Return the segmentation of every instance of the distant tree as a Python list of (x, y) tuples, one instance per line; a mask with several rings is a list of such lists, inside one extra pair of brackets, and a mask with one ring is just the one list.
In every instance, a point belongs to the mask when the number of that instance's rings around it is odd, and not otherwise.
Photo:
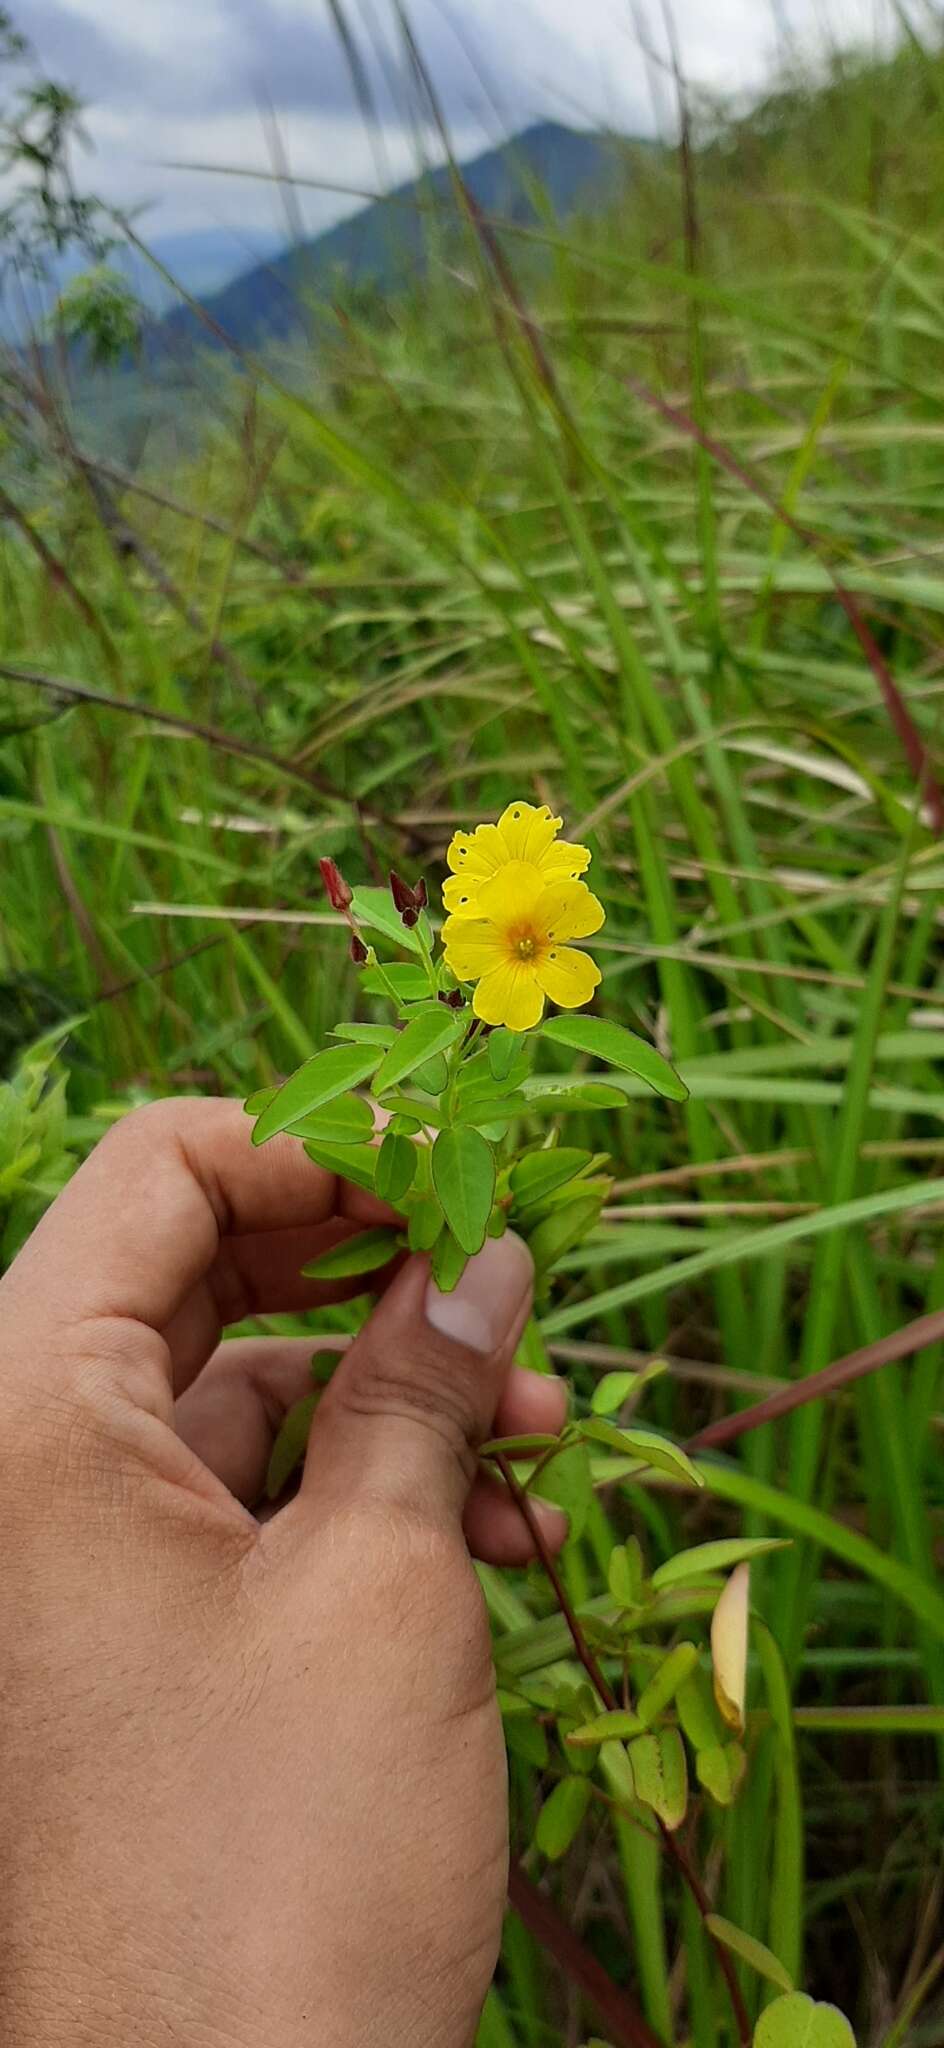
[(10, 193), (0, 208), (0, 282), (8, 268), (37, 277), (46, 276), (50, 259), (76, 247), (89, 257), (92, 268), (67, 287), (56, 307), (57, 326), (68, 338), (84, 341), (94, 364), (114, 362), (136, 344), (140, 326), (140, 307), (134, 293), (105, 260), (116, 244), (115, 218), (100, 200), (78, 190), (71, 170), (74, 144), (88, 145), (82, 126), (83, 104), (70, 89), (38, 74), (30, 44), (16, 27), (7, 9), (0, 5), (0, 176)]

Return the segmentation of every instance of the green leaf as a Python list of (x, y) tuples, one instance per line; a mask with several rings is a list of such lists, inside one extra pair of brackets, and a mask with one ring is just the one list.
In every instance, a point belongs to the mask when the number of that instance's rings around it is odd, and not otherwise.
[(423, 967), (409, 963), (395, 963), (385, 967), (382, 973), (376, 968), (370, 968), (363, 972), (359, 979), (359, 986), (366, 994), (390, 997), (388, 984), (401, 1001), (407, 1002), (422, 999), (430, 994), (428, 975)]
[(529, 1715), (515, 1715), (505, 1718), (503, 1725), (507, 1748), (510, 1752), (539, 1770), (546, 1770), (549, 1760), (549, 1753), (547, 1737), (543, 1726)]
[(444, 1227), (444, 1216), (438, 1201), (431, 1194), (418, 1201), (410, 1213), (408, 1231), (409, 1247), (412, 1252), (430, 1252), (436, 1244)]
[(694, 1666), (677, 1690), (676, 1707), (683, 1731), (696, 1752), (718, 1748), (724, 1743), (726, 1735), (714, 1697), (713, 1689), (708, 1674)]
[(375, 1184), (378, 1197), (395, 1207), (412, 1185), (416, 1174), (418, 1161), (416, 1145), (409, 1139), (388, 1130), (379, 1149)]
[(622, 1710), (615, 1710), (606, 1713), (579, 1727), (567, 1736), (568, 1745), (577, 1748), (598, 1746), (611, 1740), (628, 1740), (643, 1733), (645, 1725), (635, 1713)]
[(496, 1456), (500, 1454), (510, 1457), (538, 1456), (554, 1447), (559, 1442), (558, 1438), (544, 1433), (533, 1432), (489, 1440), (481, 1445), (479, 1455), (483, 1457)]
[(466, 1031), (466, 1019), (438, 1005), (435, 1011), (423, 1012), (413, 1018), (397, 1036), (373, 1076), (374, 1094), (381, 1095), (424, 1066), (426, 1062), (456, 1042)]
[(592, 1798), (591, 1786), (587, 1778), (575, 1776), (563, 1780), (555, 1787), (541, 1809), (535, 1832), (535, 1845), (544, 1856), (552, 1861), (559, 1861), (570, 1847), (585, 1817)]
[(436, 1139), (432, 1154), (433, 1185), (456, 1241), (468, 1255), (475, 1255), (484, 1245), (495, 1192), (496, 1170), (494, 1154), (488, 1142), (475, 1129), (453, 1129), (442, 1132)]
[(581, 1536), (586, 1526), (594, 1501), (593, 1477), (589, 1455), (584, 1444), (575, 1441), (550, 1461), (540, 1474), (532, 1488), (537, 1497), (548, 1501), (562, 1509), (569, 1519), (569, 1540), (574, 1541)]
[(266, 1493), (270, 1502), (278, 1499), (305, 1455), (313, 1419), (320, 1397), (320, 1393), (313, 1393), (305, 1397), (287, 1413), (273, 1447), (267, 1472)]
[(351, 1042), (378, 1046), (383, 1052), (392, 1044), (397, 1035), (396, 1027), (392, 1024), (366, 1023), (345, 1023), (335, 1027), (331, 1034), (332, 1037)]
[(493, 1078), (500, 1082), (506, 1080), (515, 1064), (521, 1050), (523, 1041), (520, 1035), (502, 1028), (492, 1032), (488, 1040), (487, 1049), (488, 1064)]
[(747, 1765), (746, 1753), (739, 1743), (733, 1741), (699, 1749), (696, 1754), (695, 1767), (699, 1782), (719, 1806), (728, 1807), (734, 1803), (746, 1773)]
[(388, 1128), (396, 1135), (400, 1136), (413, 1137), (419, 1134), (423, 1126), (417, 1117), (399, 1112), (392, 1117)]
[(621, 1025), (592, 1015), (576, 1014), (554, 1016), (541, 1027), (541, 1035), (553, 1042), (589, 1055), (641, 1079), (659, 1095), (680, 1103), (688, 1098), (688, 1089), (668, 1062), (651, 1046)]
[(637, 1538), (631, 1537), (625, 1545), (617, 1545), (610, 1555), (607, 1568), (608, 1586), (613, 1598), (621, 1608), (631, 1609), (640, 1605), (643, 1599), (644, 1581), (644, 1572), (641, 1548)]
[(638, 1799), (656, 1813), (670, 1832), (674, 1832), (684, 1822), (688, 1801), (688, 1782), (684, 1748), (677, 1729), (669, 1728), (638, 1737), (629, 1744), (628, 1750)]
[(644, 1727), (649, 1728), (674, 1698), (679, 1688), (690, 1675), (698, 1661), (698, 1650), (693, 1643), (683, 1642), (671, 1649), (638, 1698), (637, 1713)]
[(547, 1274), (561, 1258), (583, 1240), (598, 1222), (602, 1205), (602, 1197), (586, 1195), (567, 1204), (541, 1220), (528, 1235), (528, 1242), (538, 1275)]
[(688, 1582), (713, 1572), (726, 1570), (759, 1555), (789, 1546), (788, 1539), (723, 1539), (696, 1546), (669, 1559), (652, 1573), (652, 1585), (655, 1590), (662, 1590), (670, 1586)]
[(793, 1993), (770, 2004), (761, 2017), (754, 2032), (754, 2048), (856, 2048), (855, 2038), (849, 2022), (837, 2007), (816, 2003), (803, 1993)]
[(362, 1097), (349, 1093), (338, 1097), (323, 1107), (289, 1125), (289, 1135), (339, 1145), (370, 1143), (374, 1131), (374, 1117), (370, 1104)]
[(790, 1993), (794, 1990), (792, 1979), (773, 1952), (758, 1940), (721, 1916), (710, 1912), (706, 1917), (705, 1926), (711, 1936), (761, 1976), (781, 1990)]
[(459, 1245), (450, 1230), (444, 1228), (438, 1237), (432, 1251), (431, 1264), (432, 1277), (441, 1293), (446, 1294), (453, 1292), (462, 1276), (468, 1261), (468, 1256)]
[(534, 1075), (522, 1081), (521, 1087), (533, 1111), (546, 1110), (555, 1114), (573, 1110), (612, 1108), (626, 1109), (626, 1096), (607, 1082), (558, 1079), (543, 1075)]
[(459, 1099), (455, 1120), (458, 1126), (486, 1127), (506, 1125), (526, 1111), (528, 1106), (523, 1096), (518, 1095), (484, 1097), (477, 1094)]
[(642, 1428), (620, 1428), (610, 1422), (597, 1418), (584, 1421), (579, 1425), (582, 1436), (639, 1459), (643, 1462), (697, 1487), (704, 1486), (705, 1480), (684, 1451), (670, 1439), (657, 1432)]
[(375, 1071), (379, 1058), (378, 1047), (338, 1046), (320, 1053), (306, 1063), (286, 1081), (256, 1123), (252, 1136), (252, 1144), (259, 1145), (284, 1131), (318, 1108), (370, 1078)]
[(427, 1094), (437, 1097), (442, 1095), (448, 1084), (449, 1074), (446, 1060), (442, 1054), (436, 1054), (416, 1070), (414, 1078), (416, 1085)]
[(591, 1408), (595, 1415), (609, 1416), (619, 1411), (638, 1383), (639, 1373), (631, 1371), (609, 1372), (597, 1385), (591, 1398)]
[(394, 1229), (374, 1228), (347, 1239), (302, 1268), (304, 1277), (327, 1281), (372, 1273), (379, 1270), (390, 1261), (400, 1246), (400, 1233)]
[(569, 1182), (591, 1164), (593, 1155), (586, 1151), (571, 1147), (555, 1147), (528, 1153), (516, 1161), (511, 1170), (509, 1183), (513, 1195), (522, 1205), (536, 1204), (553, 1191)]
[(258, 1090), (247, 1099), (244, 1104), (245, 1113), (254, 1119), (258, 1118), (275, 1098), (279, 1091), (277, 1086), (270, 1086)]
[(304, 1149), (309, 1157), (317, 1164), (353, 1184), (373, 1192), (375, 1185), (377, 1151), (372, 1145), (340, 1146), (321, 1141), (306, 1140)]
[[(404, 950), (419, 955), (421, 948), (416, 929), (410, 930), (405, 926), (393, 902), (390, 892), (386, 887), (364, 886), (354, 890), (352, 910), (358, 923), (381, 934), (391, 942)], [(430, 993), (428, 979), (424, 970), (422, 984), (423, 993)]]

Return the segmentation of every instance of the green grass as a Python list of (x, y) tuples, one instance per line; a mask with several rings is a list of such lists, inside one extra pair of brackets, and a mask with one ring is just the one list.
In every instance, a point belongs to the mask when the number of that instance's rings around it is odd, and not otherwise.
[[(390, 863), (438, 881), (453, 826), (493, 816), (513, 794), (551, 801), (595, 848), (594, 884), (606, 902), (601, 1007), (671, 1052), (692, 1087), (680, 1108), (627, 1083), (625, 1108), (569, 1120), (568, 1139), (610, 1150), (618, 1177), (613, 1212), (557, 1279), (544, 1337), (582, 1402), (619, 1358), (667, 1354), (674, 1367), (646, 1392), (646, 1419), (682, 1438), (773, 1381), (804, 1375), (944, 1303), (941, 854), (915, 793), (915, 749), (940, 762), (944, 351), (942, 64), (917, 20), (894, 62), (835, 60), (826, 86), (797, 80), (696, 154), (698, 236), (684, 236), (682, 180), (674, 154), (632, 155), (632, 196), (620, 218), (504, 234), (515, 295), (469, 227), (461, 262), (436, 264), (415, 292), (293, 362), (243, 375), (217, 355), (196, 368), (200, 445), (171, 459), (160, 431), (134, 479), (82, 467), (74, 443), (96, 431), (87, 414), (58, 434), (36, 407), (0, 452), (12, 516), (0, 522), (0, 1047), (3, 1060), (67, 1016), (68, 1138), (77, 1157), (128, 1104), (174, 1091), (249, 1093), (318, 1047), (342, 1010), (371, 1015), (317, 887), (317, 857), (331, 853), (354, 882), (379, 880)], [(637, 1532), (652, 1564), (713, 1534), (790, 1534), (792, 1549), (756, 1566), (749, 1778), (733, 1810), (698, 1809), (689, 1840), (716, 1905), (853, 2016), (862, 2040), (920, 2048), (944, 2029), (932, 1892), (940, 1855), (944, 1613), (936, 1578), (944, 1535), (940, 1345), (706, 1462), (703, 1495), (632, 1481), (608, 1484), (566, 1557), (566, 1587), (579, 1610), (599, 1611), (611, 1544)], [(731, 2014), (698, 1919), (649, 1835), (603, 1802), (551, 1886), (586, 1942), (673, 2048), (731, 2048)], [(514, 1919), (481, 2037), (484, 2048), (579, 2042), (600, 2025)], [(506, 1634), (521, 1672), (566, 1666), (570, 1640), (539, 1572), (486, 1583), (500, 1659)], [(564, 1766), (557, 1752), (545, 1772), (514, 1758), (513, 1846), (540, 1875), (531, 1843), (540, 1798)], [(888, 713), (889, 675), (907, 709), (907, 744)]]

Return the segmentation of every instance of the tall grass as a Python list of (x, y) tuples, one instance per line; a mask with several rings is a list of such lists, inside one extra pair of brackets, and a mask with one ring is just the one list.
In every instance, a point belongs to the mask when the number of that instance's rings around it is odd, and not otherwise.
[[(593, 845), (607, 911), (602, 1006), (671, 1051), (692, 1086), (682, 1110), (627, 1087), (625, 1107), (568, 1126), (614, 1156), (617, 1190), (600, 1232), (567, 1262), (543, 1334), (582, 1403), (614, 1361), (665, 1356), (647, 1411), (679, 1436), (944, 1304), (941, 1216), (944, 1014), (934, 763), (940, 750), (944, 345), (942, 63), (915, 22), (895, 59), (871, 65), (837, 57), (826, 82), (792, 81), (690, 154), (626, 146), (620, 202), (568, 225), (441, 224), (430, 274), (388, 305), (319, 307), (311, 352), (247, 367), (208, 347), (181, 402), (204, 431), (171, 461), (141, 397), (137, 455), (94, 457), (95, 418), (37, 393), (4, 453), (0, 510), (0, 999), (5, 1055), (65, 1017), (70, 1141), (77, 1155), (135, 1099), (180, 1090), (248, 1093), (317, 1045), (338, 1014), (341, 955), (315, 889), (317, 855), (373, 880), (395, 863), (437, 875), (452, 826), (494, 814), (513, 793), (550, 800)], [(653, 1566), (683, 1543), (723, 1533), (791, 1535), (791, 1550), (754, 1568), (758, 1632), (747, 1787), (723, 1822), (697, 1811), (690, 1833), (716, 1905), (849, 2011), (874, 2048), (941, 2041), (939, 1753), (944, 1703), (940, 1343), (743, 1440), (694, 1504), (664, 1485), (608, 1484), (565, 1561), (570, 1600), (594, 1611), (612, 1541), (637, 1531)], [(565, 1917), (666, 2043), (720, 2048), (734, 2037), (698, 1920), (649, 1836), (602, 1806), (553, 1885)], [(593, 2013), (513, 1915), (482, 2048), (583, 2040)], [(484, 1573), (504, 1679), (566, 1660), (570, 1644), (538, 1571), (510, 1585)], [(513, 1762), (514, 1845), (533, 1877), (536, 1805), (564, 1763)]]

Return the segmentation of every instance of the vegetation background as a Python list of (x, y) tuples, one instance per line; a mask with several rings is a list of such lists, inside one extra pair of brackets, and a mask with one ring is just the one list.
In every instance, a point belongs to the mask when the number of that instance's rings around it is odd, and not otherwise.
[[(795, 63), (747, 110), (694, 105), (672, 67), (649, 60), (677, 130), (672, 144), (607, 143), (607, 191), (556, 207), (522, 158), (527, 204), (503, 211), (448, 173), (415, 191), (409, 275), (381, 281), (321, 275), (310, 307), (300, 272), (291, 331), (226, 348), (190, 308), (190, 354), (166, 341), (129, 363), (135, 309), (101, 274), (73, 297), (69, 318), (88, 338), (6, 347), (0, 366), (0, 1041), (0, 1208), (6, 1255), (110, 1120), (167, 1092), (250, 1093), (320, 1046), (341, 1012), (371, 1015), (315, 883), (320, 855), (369, 883), (395, 865), (438, 879), (448, 836), (521, 795), (551, 803), (595, 852), (594, 886), (606, 901), (601, 1007), (670, 1053), (692, 1092), (678, 1107), (625, 1080), (625, 1109), (569, 1117), (566, 1139), (610, 1152), (618, 1184), (601, 1226), (557, 1279), (539, 1357), (569, 1374), (583, 1414), (603, 1373), (665, 1359), (642, 1415), (679, 1439), (857, 1353), (848, 1384), (705, 1460), (703, 1493), (583, 1466), (569, 1476), (576, 1531), (563, 1561), (569, 1602), (589, 1618), (605, 1609), (612, 1545), (637, 1535), (651, 1570), (687, 1545), (722, 1536), (791, 1537), (791, 1548), (754, 1564), (752, 1598), (777, 1647), (752, 1650), (747, 1783), (727, 1810), (694, 1791), (684, 1836), (716, 1910), (765, 1943), (809, 1990), (844, 2007), (867, 2048), (933, 2048), (944, 2041), (941, 1760), (944, 1755), (942, 1086), (941, 763), (944, 448), (944, 42), (931, 7), (901, 0), (893, 50), (833, 54), (811, 75)], [(537, 1571), (485, 1583), (509, 1721), (515, 1851), (554, 1918), (520, 1892), (480, 2048), (632, 2041), (635, 2011), (662, 2043), (722, 2048), (741, 2039), (700, 1918), (659, 1841), (595, 1774), (589, 1811), (566, 1854), (548, 1864), (534, 1831), (553, 1786), (575, 1770), (538, 1687), (575, 1676), (552, 1590)], [(22, 268), (42, 225), (101, 260), (113, 224), (18, 156), (31, 208), (3, 216), (7, 261)], [(74, 117), (49, 96), (7, 106), (9, 154)], [(435, 123), (425, 72), (403, 19), (419, 107)], [(737, 1964), (752, 2019), (770, 1989)], [(87, 340), (123, 362), (94, 373)]]

